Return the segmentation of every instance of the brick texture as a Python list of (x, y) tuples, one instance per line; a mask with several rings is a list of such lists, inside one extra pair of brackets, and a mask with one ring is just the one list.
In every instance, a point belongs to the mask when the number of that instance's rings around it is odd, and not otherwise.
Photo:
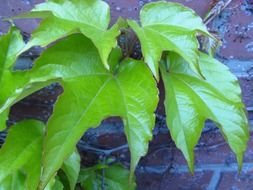
[[(240, 175), (238, 175), (236, 160), (234, 155), (225, 142), (218, 129), (212, 125), (205, 129), (195, 150), (195, 175), (191, 175), (188, 170), (185, 160), (181, 153), (175, 146), (163, 121), (158, 119), (157, 126), (154, 131), (154, 138), (150, 143), (148, 155), (142, 158), (136, 172), (138, 190), (200, 190), (204, 189), (211, 190), (253, 190), (253, 138), (250, 139), (244, 160), (244, 166)], [(253, 0), (234, 0), (222, 13), (208, 25), (209, 29), (219, 34), (223, 44), (217, 53), (217, 57), (230, 68), (233, 73), (239, 78), (244, 100), (246, 104), (250, 120), (253, 120), (253, 8)], [(49, 118), (58, 95), (62, 94), (62, 89), (59, 85), (55, 84), (38, 92), (16, 104), (11, 111), (9, 125), (25, 118), (34, 118), (45, 121)], [(117, 118), (109, 118), (99, 128), (90, 130), (83, 136), (82, 141), (93, 147), (110, 150), (126, 144), (126, 139), (123, 131), (122, 122)], [(116, 21), (119, 16), (138, 20), (139, 11), (143, 5), (152, 0), (106, 0), (111, 5), (112, 23)], [(5, 18), (13, 16), (29, 10), (37, 3), (43, 2), (43, 0), (2, 0), (0, 6), (0, 18)], [(204, 17), (212, 0), (172, 0), (181, 3), (192, 8), (202, 17)], [(37, 19), (23, 20), (14, 21), (22, 31), (25, 38), (28, 38), (30, 33), (35, 29), (39, 22)], [(87, 146), (86, 151), (81, 151), (83, 165), (89, 166), (101, 159), (95, 151)], [(112, 156), (116, 161), (120, 161), (129, 167), (129, 150), (125, 147), (117, 151), (113, 152)], [(158, 108), (158, 113), (163, 114), (164, 110), (162, 104), (164, 96), (162, 82), (159, 86), (161, 93), (161, 101)], [(0, 33), (6, 33), (10, 24), (0, 21)], [(30, 67), (32, 60), (25, 60), (17, 67)]]

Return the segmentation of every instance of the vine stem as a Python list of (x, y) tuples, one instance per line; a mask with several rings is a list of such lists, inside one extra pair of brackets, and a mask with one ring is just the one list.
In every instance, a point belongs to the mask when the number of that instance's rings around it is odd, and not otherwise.
[[(105, 170), (103, 167), (102, 172), (102, 177), (101, 186), (101, 190), (105, 190)], [(106, 163), (106, 157), (104, 154), (102, 160), (103, 165), (107, 164)]]
[(124, 149), (127, 149), (129, 147), (128, 144), (125, 144), (115, 148), (105, 150), (105, 149), (96, 148), (92, 146), (81, 140), (78, 144), (79, 145), (77, 145), (79, 149), (83, 151), (87, 151), (102, 155), (107, 156), (109, 156), (114, 153), (120, 151)]
[(225, 3), (224, 0), (220, 0), (222, 1), (218, 1), (211, 9), (207, 14), (207, 16), (203, 19), (205, 20), (203, 20), (206, 25), (210, 23), (213, 19), (221, 13), (233, 0), (227, 0)]

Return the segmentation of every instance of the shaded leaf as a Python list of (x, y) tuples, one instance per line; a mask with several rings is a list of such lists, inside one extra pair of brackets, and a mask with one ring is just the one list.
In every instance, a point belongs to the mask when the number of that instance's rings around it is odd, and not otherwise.
[(161, 58), (163, 51), (172, 51), (176, 52), (184, 58), (188, 62), (195, 73), (199, 73), (198, 62), (198, 51), (199, 45), (198, 41), (196, 37), (197, 32), (203, 33), (207, 35), (210, 35), (207, 30), (200, 17), (196, 15), (194, 11), (181, 5), (177, 3), (167, 2), (161, 1), (147, 4), (143, 7), (140, 13), (141, 27), (134, 21), (128, 20), (128, 22), (131, 27), (135, 32), (140, 40), (143, 54), (146, 62), (150, 68), (155, 77), (159, 78), (158, 68), (158, 64)]
[(206, 120), (209, 119), (213, 120), (218, 126), (231, 148), (236, 154), (239, 165), (241, 169), (243, 154), (246, 149), (249, 137), (248, 126), (248, 122), (245, 113), (243, 104), (241, 100), (241, 91), (237, 79), (229, 72), (228, 68), (216, 60), (200, 52), (200, 69), (206, 80), (199, 79), (190, 69), (186, 62), (176, 54), (170, 53), (167, 68), (162, 63), (162, 76), (165, 86), (166, 97), (165, 102), (166, 114), (168, 115), (167, 120), (167, 125), (169, 126), (172, 137), (175, 142), (177, 147), (182, 151), (188, 163), (190, 169), (193, 173), (194, 163), (194, 157), (193, 150), (198, 141), (203, 127)]
[(97, 190), (101, 189), (102, 183), (103, 174), (102, 173), (102, 169), (104, 169), (104, 183), (105, 189), (114, 190), (134, 190), (136, 185), (137, 184), (133, 183), (129, 184), (129, 171), (124, 168), (120, 165), (118, 164), (114, 164), (116, 165), (106, 167), (106, 168), (94, 166), (96, 167), (94, 167), (81, 170), (80, 174), (79, 181), (80, 182), (82, 187), (87, 190)]
[(80, 156), (77, 150), (73, 152), (70, 157), (65, 160), (62, 166), (62, 169), (65, 173), (68, 179), (70, 187), (71, 190), (74, 190), (75, 187), (77, 182), (80, 170)]
[(47, 185), (44, 190), (63, 190), (64, 188), (63, 184), (61, 182), (58, 178), (58, 176), (57, 176), (53, 178), (52, 178)]

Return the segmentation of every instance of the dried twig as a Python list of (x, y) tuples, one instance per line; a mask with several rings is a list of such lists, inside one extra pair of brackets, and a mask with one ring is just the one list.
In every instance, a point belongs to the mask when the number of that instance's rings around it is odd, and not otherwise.
[(211, 8), (207, 14), (204, 19), (204, 23), (207, 25), (208, 24), (217, 16), (232, 2), (232, 0), (228, 0), (226, 1), (222, 0), (217, 2), (211, 7)]

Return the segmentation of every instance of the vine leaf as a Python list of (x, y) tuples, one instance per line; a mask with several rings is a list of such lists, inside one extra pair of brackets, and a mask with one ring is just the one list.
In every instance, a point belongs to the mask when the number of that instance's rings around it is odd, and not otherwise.
[(167, 124), (170, 129), (172, 137), (175, 142), (177, 147), (182, 151), (189, 165), (189, 169), (193, 172), (194, 168), (194, 157), (193, 150), (198, 141), (203, 127), (206, 120), (210, 119), (216, 123), (233, 151), (236, 155), (239, 166), (239, 170), (241, 169), (244, 151), (246, 150), (247, 142), (249, 138), (248, 123), (245, 113), (244, 106), (241, 99), (241, 91), (236, 77), (231, 74), (226, 66), (222, 65), (221, 63), (205, 54), (200, 53), (200, 59), (199, 61), (200, 69), (205, 79), (199, 79), (191, 70), (186, 62), (181, 57), (174, 53), (170, 53), (167, 62), (167, 68), (163, 63), (161, 68), (163, 81), (164, 80), (166, 97), (165, 102), (166, 114), (170, 116), (167, 119)]
[(1, 88), (0, 95), (0, 130), (5, 129), (10, 107), (15, 103), (30, 94), (52, 83), (54, 79), (52, 80), (45, 75), (42, 76), (38, 70), (36, 73), (25, 71), (14, 71), (14, 66), (19, 53), (24, 46), (24, 43), (19, 31), (15, 27), (11, 27), (10, 31), (6, 34), (0, 37), (0, 43), (1, 47), (0, 56), (0, 84)]
[(47, 135), (45, 141), (43, 160), (43, 171), (41, 179), (40, 189), (42, 189), (53, 175), (61, 166), (66, 157), (73, 152), (76, 144), (86, 130), (92, 127), (96, 127), (104, 119), (110, 116), (119, 116), (123, 119), (125, 126), (125, 133), (129, 144), (131, 155), (131, 179), (134, 170), (141, 156), (146, 154), (148, 147), (148, 142), (152, 137), (152, 132), (155, 122), (154, 112), (158, 102), (158, 91), (156, 87), (156, 83), (150, 71), (143, 62), (130, 59), (123, 61), (114, 73), (106, 70), (100, 60), (98, 52), (90, 40), (80, 34), (75, 34), (59, 42), (55, 45), (44, 52), (35, 64), (34, 72), (38, 70), (48, 76), (54, 77), (62, 79), (61, 83), (64, 89), (64, 93), (60, 96), (55, 107), (54, 112), (47, 125)]
[(62, 167), (61, 167), (64, 172), (66, 175), (68, 179), (70, 187), (70, 190), (74, 190), (77, 182), (80, 170), (80, 156), (77, 150), (73, 152), (70, 157), (66, 159), (63, 163)]
[[(4, 78), (8, 77), (9, 78), (10, 73), (10, 69), (13, 65), (15, 63), (18, 52), (24, 47), (24, 43), (22, 39), (22, 37), (19, 32), (15, 27), (11, 27), (11, 28), (7, 34), (0, 37), (0, 43), (1, 47), (0, 56), (0, 82), (1, 86), (0, 97), (0, 107), (8, 99), (9, 91), (7, 91), (7, 90), (12, 88), (12, 84), (8, 85), (8, 87), (6, 86), (5, 81), (8, 81)], [(6, 124), (6, 121), (8, 117), (9, 110), (6, 109), (2, 111), (0, 110), (1, 117), (0, 118), (0, 130), (4, 129)]]
[(39, 183), (41, 167), (41, 157), (42, 143), (44, 124), (40, 122), (31, 120), (27, 120), (19, 123), (11, 127), (8, 133), (6, 141), (3, 146), (0, 150), (0, 185), (7, 176), (12, 175), (17, 175), (14, 173), (19, 171), (17, 170), (23, 169), (26, 173), (26, 189), (31, 190), (36, 189)]
[(44, 190), (60, 190), (67, 189), (69, 188), (65, 187), (64, 186), (60, 180), (58, 176), (54, 176), (56, 177), (52, 178), (45, 188)]
[(69, 0), (51, 0), (37, 5), (30, 13), (26, 13), (22, 15), (13, 18), (42, 18), (43, 20), (39, 27), (32, 33), (32, 38), (23, 51), (27, 50), (33, 46), (46, 46), (51, 43), (59, 39), (71, 34), (79, 32), (83, 33), (87, 37), (93, 41), (98, 50), (103, 63), (107, 69), (109, 66), (107, 60), (112, 48), (116, 46), (116, 38), (120, 33), (117, 24), (108, 30), (108, 28), (110, 21), (110, 9), (107, 3), (100, 0), (88, 0), (84, 1), (76, 0), (69, 1)]
[(150, 68), (152, 72), (157, 79), (159, 78), (158, 65), (162, 55), (162, 51), (172, 51), (177, 53), (180, 55), (188, 62), (195, 73), (200, 73), (198, 65), (198, 52), (199, 44), (196, 35), (199, 32), (210, 36), (209, 32), (199, 16), (192, 10), (181, 5), (177, 3), (165, 2), (161, 1), (159, 2), (149, 3), (142, 8), (140, 15), (141, 27), (134, 21), (128, 20), (128, 23), (135, 32), (140, 40), (143, 54), (146, 62)]
[(134, 190), (136, 185), (135, 183), (129, 184), (128, 178), (129, 176), (129, 171), (125, 169), (120, 165), (118, 164), (114, 164), (116, 165), (108, 166), (104, 166), (98, 165), (94, 167), (90, 168), (82, 169), (80, 173), (79, 180), (79, 182), (84, 189), (91, 190), (95, 190), (100, 189), (102, 185), (101, 182), (103, 177), (102, 173), (102, 169), (103, 169), (105, 174), (104, 177), (105, 185), (106, 189), (115, 190)]

